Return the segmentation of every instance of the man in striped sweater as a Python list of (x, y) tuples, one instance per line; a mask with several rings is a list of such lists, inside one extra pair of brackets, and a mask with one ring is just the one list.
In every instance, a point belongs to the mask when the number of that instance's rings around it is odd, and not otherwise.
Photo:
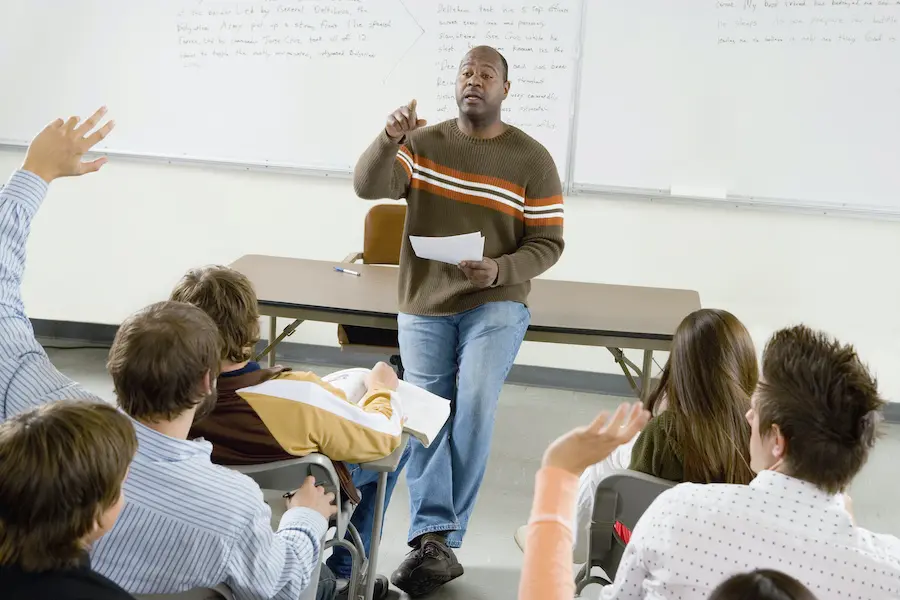
[[(501, 106), (510, 89), (507, 61), (492, 47), (475, 47), (461, 60), (456, 86), (459, 117), (430, 127), (417, 116), (415, 101), (389, 115), (386, 127), (358, 161), (354, 178), (356, 194), (365, 199), (406, 198), (408, 209), (400, 260), (400, 314), (398, 319), (401, 353), (407, 380), (453, 402), (453, 417), (439, 438), (427, 450), (415, 441), (407, 470), (411, 501), (410, 554), (393, 575), (392, 583), (412, 596), (424, 596), (464, 573), (451, 548), (460, 548), (482, 481), (490, 449), (495, 411), (500, 391), (526, 332), (531, 317), (526, 304), (531, 280), (555, 264), (563, 250), (563, 204), (559, 174), (547, 149), (523, 132), (501, 120)], [(413, 252), (408, 236), (446, 236), (480, 231), (486, 239), (483, 260), (452, 265), (420, 259)]]

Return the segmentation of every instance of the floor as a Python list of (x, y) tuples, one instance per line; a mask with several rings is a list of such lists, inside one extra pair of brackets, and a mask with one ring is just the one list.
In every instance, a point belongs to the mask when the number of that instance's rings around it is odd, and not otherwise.
[[(436, 600), (514, 600), (517, 596), (517, 586), (522, 557), (513, 539), (514, 530), (528, 518), (533, 488), (533, 477), (544, 449), (557, 435), (577, 425), (586, 423), (600, 410), (615, 407), (621, 399), (585, 393), (514, 386), (508, 385), (503, 390), (497, 417), (493, 451), (477, 508), (472, 520), (465, 546), (458, 554), (467, 574), (432, 597)], [(885, 426), (885, 436), (879, 442), (868, 464), (851, 491), (859, 524), (872, 530), (900, 536), (900, 513), (894, 508), (900, 493), (896, 457), (900, 455), (900, 426)], [(51, 358), (61, 370), (105, 398), (113, 399), (112, 385), (105, 371), (106, 350), (50, 350)], [(405, 481), (401, 480), (387, 514), (379, 571), (387, 575), (404, 558), (408, 513), (408, 497)], [(334, 369), (309, 367), (321, 375)], [(391, 598), (406, 598), (393, 592)]]

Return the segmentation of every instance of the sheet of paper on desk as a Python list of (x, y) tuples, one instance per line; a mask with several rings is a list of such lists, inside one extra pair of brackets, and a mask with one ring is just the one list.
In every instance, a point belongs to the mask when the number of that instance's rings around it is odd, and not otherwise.
[[(400, 381), (395, 400), (406, 419), (403, 429), (421, 441), (427, 448), (440, 432), (449, 417), (450, 411), (450, 401), (404, 381)], [(359, 403), (366, 391), (365, 378), (369, 371), (368, 369), (356, 368), (336, 372), (321, 378), (326, 382), (344, 391), (349, 401)]]
[(456, 265), (463, 261), (479, 261), (483, 260), (484, 244), (484, 236), (479, 232), (453, 236), (439, 237), (409, 236), (414, 251), (419, 258), (437, 261)]

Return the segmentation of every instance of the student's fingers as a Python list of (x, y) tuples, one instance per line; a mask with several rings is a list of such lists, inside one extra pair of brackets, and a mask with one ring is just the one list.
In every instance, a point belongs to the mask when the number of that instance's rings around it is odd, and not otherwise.
[(89, 132), (93, 130), (102, 118), (107, 113), (107, 108), (103, 106), (87, 119), (74, 129), (74, 133), (79, 137), (85, 137)]
[(602, 434), (606, 432), (610, 432), (614, 433), (618, 431), (624, 421), (629, 405), (626, 403), (621, 403), (609, 418), (604, 422), (595, 427), (592, 425), (591, 431), (596, 434)]
[(592, 432), (596, 432), (602, 429), (609, 417), (609, 412), (604, 410), (598, 414), (587, 428), (587, 431)]
[(314, 476), (309, 476), (305, 478), (303, 483), (301, 487), (306, 488), (311, 487), (315, 487), (316, 485), (316, 480)]
[(628, 414), (627, 420), (621, 430), (622, 436), (629, 439), (642, 430), (650, 418), (650, 412), (645, 410), (642, 403), (635, 402)]
[(68, 132), (72, 131), (77, 125), (80, 121), (80, 118), (76, 116), (72, 116), (64, 122), (64, 129)]
[(108, 121), (105, 125), (89, 136), (84, 139), (84, 149), (86, 150), (91, 148), (108, 136), (115, 126), (115, 121)]
[(109, 161), (106, 157), (102, 157), (93, 161), (85, 162), (80, 163), (78, 171), (78, 175), (82, 175), (98, 171), (98, 170)]

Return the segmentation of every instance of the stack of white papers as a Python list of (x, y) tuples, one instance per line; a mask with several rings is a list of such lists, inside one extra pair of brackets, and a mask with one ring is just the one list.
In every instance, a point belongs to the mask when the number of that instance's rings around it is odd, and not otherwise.
[(467, 234), (443, 237), (409, 236), (415, 254), (420, 258), (456, 265), (464, 261), (483, 261), (484, 243), (484, 237), (479, 231)]
[[(403, 429), (420, 440), (426, 448), (437, 437), (449, 417), (451, 404), (448, 400), (401, 380), (393, 401), (399, 405), (405, 420)], [(324, 381), (344, 391), (348, 401), (358, 404), (368, 390), (364, 380), (371, 370), (356, 368), (339, 371), (323, 377)]]

